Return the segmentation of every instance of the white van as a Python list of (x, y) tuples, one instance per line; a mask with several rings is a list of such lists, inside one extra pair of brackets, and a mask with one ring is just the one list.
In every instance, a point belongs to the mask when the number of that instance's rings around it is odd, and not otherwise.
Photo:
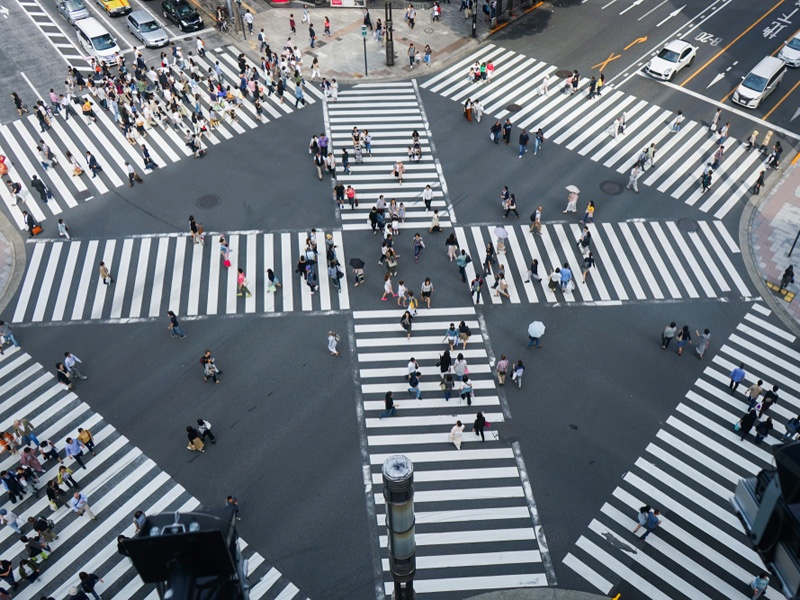
[(762, 101), (779, 85), (787, 69), (786, 65), (781, 59), (771, 56), (766, 56), (747, 75), (732, 96), (734, 102), (748, 108), (757, 108)]
[(83, 49), (100, 62), (104, 61), (110, 63), (114, 58), (115, 53), (120, 52), (119, 48), (114, 37), (93, 17), (88, 18), (77, 21), (76, 26), (79, 43)]

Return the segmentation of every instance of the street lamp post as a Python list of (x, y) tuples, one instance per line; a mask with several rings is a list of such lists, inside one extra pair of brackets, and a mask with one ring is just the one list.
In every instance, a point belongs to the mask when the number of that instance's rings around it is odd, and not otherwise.
[(477, 24), (478, 0), (475, 0), (475, 6), (472, 12), (472, 37), (475, 38), (477, 37)]
[(394, 66), (393, 33), (392, 10), (391, 0), (386, 0), (385, 5), (385, 14), (386, 56), (386, 62), (387, 66)]
[(385, 460), (382, 469), (383, 488), (386, 510), (386, 524), (388, 536), (388, 556), (389, 566), (394, 582), (394, 600), (414, 600), (415, 596), (413, 584), (416, 568), (415, 521), (413, 499), (414, 494), (413, 481), (413, 463), (404, 455), (392, 455)]
[(366, 43), (367, 37), (367, 26), (362, 24), (361, 29), (364, 52), (365, 76), (368, 76), (367, 53), (367, 47)]

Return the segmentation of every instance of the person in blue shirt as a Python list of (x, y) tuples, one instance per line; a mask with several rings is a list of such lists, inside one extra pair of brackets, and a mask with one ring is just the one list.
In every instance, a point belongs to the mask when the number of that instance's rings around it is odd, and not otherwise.
[(639, 537), (639, 540), (643, 542), (645, 541), (647, 536), (652, 532), (661, 524), (661, 520), (658, 518), (660, 515), (660, 511), (656, 508), (653, 512), (648, 515), (647, 520), (645, 526), (646, 531), (643, 535)]
[(800, 431), (800, 415), (799, 415), (789, 420), (786, 424), (786, 431), (783, 435), (783, 440), (787, 442), (792, 440)]
[(743, 381), (746, 375), (744, 368), (744, 364), (740, 362), (739, 366), (733, 369), (730, 374), (730, 382), (729, 386), (730, 390), (730, 394), (733, 395), (741, 382)]
[(409, 376), (409, 383), (408, 392), (415, 395), (416, 399), (421, 400), (421, 391), (419, 387), (419, 380), (420, 372), (416, 371)]
[(572, 277), (572, 273), (568, 266), (568, 263), (564, 263), (564, 264), (560, 271), (561, 279), (560, 286), (562, 292), (567, 291), (568, 284)]

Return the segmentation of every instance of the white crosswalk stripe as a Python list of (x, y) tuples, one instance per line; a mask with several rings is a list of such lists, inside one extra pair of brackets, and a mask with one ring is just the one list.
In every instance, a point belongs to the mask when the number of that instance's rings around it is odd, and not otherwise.
[[(770, 446), (781, 444), (786, 422), (800, 412), (800, 385), (795, 368), (800, 355), (795, 349), (796, 337), (769, 322), (770, 310), (756, 303), (718, 351), (713, 343), (705, 358), (709, 364), (643, 455), (623, 477), (623, 484), (616, 488), (563, 562), (604, 594), (609, 594), (622, 581), (651, 598), (678, 599), (718, 598), (749, 599), (748, 584), (765, 567), (743, 532), (738, 516), (733, 513), (730, 501), (739, 479), (756, 476), (761, 469), (772, 467), (774, 461)], [(778, 384), (780, 402), (772, 406), (768, 413), (776, 423), (773, 434), (761, 444), (754, 444), (752, 435), (742, 441), (733, 426), (748, 409), (744, 390), (762, 378), (766, 390)], [(644, 504), (660, 509), (662, 524), (642, 543), (633, 537), (637, 513)], [(743, 362), (748, 376), (733, 395), (729, 389), (730, 371)], [(784, 596), (776, 589), (770, 587), (764, 597), (776, 600)], [(693, 355), (692, 346), (686, 346), (686, 354)]]
[[(431, 211), (438, 210), (441, 227), (447, 227), (455, 220), (447, 206), (444, 193), (445, 183), (433, 155), (426, 123), (412, 82), (387, 84), (361, 84), (339, 93), (338, 101), (326, 103), (331, 147), (337, 162), (338, 181), (355, 189), (359, 205), (353, 209), (347, 205), (340, 211), (344, 230), (367, 230), (371, 228), (368, 216), (378, 197), (383, 194), (387, 206), (383, 216), (388, 224), (391, 214), (388, 205), (395, 198), (399, 212), (401, 203), (406, 216), (398, 222), (398, 229), (429, 228), (433, 212), (427, 211), (422, 196), (427, 185), (431, 185), (433, 196)], [(372, 154), (364, 151), (362, 162), (356, 161), (351, 134), (354, 127), (368, 131), (372, 138)], [(412, 161), (408, 155), (414, 129), (419, 133), (422, 155), (420, 161)], [(406, 168), (402, 184), (398, 183), (393, 174), (394, 163), (401, 160)], [(344, 173), (341, 164), (341, 150), (348, 149), (351, 174)]]
[[(540, 127), (544, 130), (546, 142), (560, 144), (610, 168), (627, 175), (644, 147), (657, 143), (656, 166), (648, 169), (639, 181), (640, 185), (652, 187), (718, 218), (723, 218), (739, 203), (747, 198), (760, 170), (764, 168), (765, 157), (756, 150), (747, 153), (744, 143), (730, 137), (725, 144), (725, 157), (714, 174), (711, 190), (702, 194), (699, 181), (706, 164), (713, 161), (716, 138), (705, 125), (686, 119), (679, 133), (672, 133), (668, 125), (674, 115), (660, 107), (613, 89), (605, 89), (599, 98), (586, 100), (589, 78), (583, 77), (577, 94), (563, 94), (563, 80), (553, 76), (556, 67), (526, 57), (516, 52), (490, 44), (425, 81), (419, 87), (459, 102), (468, 98), (480, 100), (486, 112), (488, 130), (493, 120), (510, 118), (514, 126), (512, 143), (516, 145), (516, 136), (523, 128), (534, 131)], [(494, 78), (487, 82), (475, 84), (467, 76), (469, 68), (477, 61), (485, 62), (490, 60), (495, 64)], [(613, 121), (624, 112), (628, 115), (624, 135), (613, 138), (608, 132)], [(548, 95), (539, 95), (539, 89), (545, 76), (550, 78)], [(522, 107), (518, 112), (511, 113), (505, 108), (512, 103)]]
[[(386, 517), (381, 468), (386, 457), (400, 452), (414, 463), (416, 562), (415, 590), (426, 595), (507, 588), (547, 586), (541, 554), (547, 550), (539, 545), (514, 450), (498, 436), (495, 425), (505, 421), (494, 377), (475, 309), (465, 308), (420, 310), (413, 323), (413, 334), (409, 341), (398, 323), (403, 309), (354, 312), (355, 338), (375, 503), (379, 530), (384, 533)], [(451, 321), (458, 325), (462, 319), (473, 332), (464, 350), (460, 346), (451, 353), (454, 361), (460, 351), (466, 359), (474, 393), (471, 407), (460, 396), (458, 385), (448, 402), (439, 386), (442, 371), (435, 364), (448, 345), (443, 339)], [(412, 356), (420, 363), (420, 401), (407, 391), (407, 364)], [(460, 451), (447, 440), (451, 428), (459, 418), (466, 427)], [(387, 595), (393, 590), (388, 564), (386, 535), (379, 535)], [(492, 426), (485, 430), (485, 442), (471, 430), (478, 409)], [(385, 392), (393, 391), (397, 415), (383, 418)], [(473, 526), (480, 521), (480, 532)]]
[[(483, 276), (482, 301), (490, 300), (493, 304), (531, 302), (572, 302), (617, 303), (630, 300), (735, 297), (749, 299), (754, 296), (732, 261), (732, 256), (740, 252), (725, 227), (712, 227), (705, 221), (687, 231), (677, 222), (643, 221), (589, 224), (595, 266), (590, 269), (584, 285), (582, 278), (584, 259), (577, 242), (582, 231), (578, 224), (553, 223), (542, 226), (542, 235), (533, 234), (523, 225), (505, 227), (508, 238), (501, 247), (493, 226), (454, 227), (460, 248), (466, 249), (473, 260), (466, 268), (469, 281), (477, 275)], [(574, 291), (553, 293), (548, 287), (548, 275), (555, 267), (562, 267), (568, 264), (575, 282)], [(496, 295), (495, 280), (501, 264), (504, 268), (510, 298)], [(491, 241), (497, 253), (490, 269), (486, 268), (486, 246)], [(538, 275), (542, 281), (528, 281), (528, 271), (534, 259), (538, 260)]]
[[(305, 250), (307, 233), (240, 232), (227, 235), (231, 253), (229, 269), (222, 264), (218, 234), (206, 232), (204, 244), (193, 244), (190, 237), (184, 235), (150, 236), (111, 240), (36, 241), (16, 303), (13, 321), (19, 323), (88, 320), (110, 320), (164, 317), (168, 309), (185, 318), (204, 315), (326, 310), (349, 310), (350, 304), (347, 276), (341, 279), (341, 291), (337, 292), (327, 273), (325, 235), (330, 232), (336, 245), (335, 256), (346, 274), (347, 264), (341, 232), (317, 230), (319, 290), (312, 294), (305, 281), (295, 269), (300, 256)], [(237, 267), (245, 269), (252, 297), (237, 298)], [(99, 263), (101, 259), (111, 269), (114, 283), (105, 286), (99, 276)], [(268, 268), (273, 270), (281, 285), (271, 292), (266, 272)]]
[[(76, 435), (78, 426), (91, 431), (96, 444), (96, 456), (84, 455), (85, 470), (68, 460), (64, 463), (74, 471), (74, 477), (88, 498), (97, 520), (77, 516), (63, 503), (52, 513), (44, 490), (45, 482), (55, 479), (59, 464), (51, 460), (41, 462), (46, 471), (40, 476), (36, 495), (31, 490), (15, 503), (8, 502), (3, 505), (26, 522), (28, 517), (40, 515), (53, 520), (58, 539), (50, 543), (52, 551), (48, 560), (38, 562), (42, 573), (35, 583), (21, 585), (14, 598), (29, 600), (43, 596), (66, 597), (70, 587), (80, 584), (77, 576), (80, 571), (97, 572), (104, 581), (97, 587), (100, 594), (123, 598), (140, 599), (153, 597), (154, 587), (143, 583), (128, 559), (117, 553), (116, 535), (134, 536), (132, 516), (137, 509), (149, 514), (171, 511), (189, 511), (201, 508), (201, 504), (99, 415), (80, 400), (76, 393), (64, 390), (53, 375), (36, 362), (22, 349), (7, 346), (0, 358), (0, 417), (10, 430), (13, 420), (24, 417), (30, 420), (40, 441), (51, 440), (63, 451), (64, 438)], [(295, 598), (299, 590), (240, 539), (241, 554), (249, 561), (250, 598)], [(19, 561), (28, 555), (10, 527), (0, 529), (0, 554), (17, 568)], [(2, 455), (0, 470), (15, 469), (19, 462), (18, 455)], [(64, 483), (61, 487), (67, 494), (71, 493)], [(25, 525), (22, 531), (27, 534), (31, 526)]]
[[(106, 193), (109, 189), (127, 184), (127, 172), (124, 162), (128, 161), (139, 172), (145, 171), (141, 145), (146, 145), (155, 163), (162, 168), (192, 155), (184, 140), (185, 132), (190, 125), (191, 106), (185, 103), (189, 117), (184, 118), (181, 130), (167, 124), (166, 128), (146, 126), (147, 135), (134, 146), (129, 143), (111, 113), (103, 110), (87, 91), (82, 95), (93, 100), (97, 123), (90, 123), (82, 117), (80, 105), (72, 105), (76, 113), (68, 119), (58, 116), (51, 120), (51, 128), (43, 134), (36, 118), (31, 113), (9, 125), (0, 126), (0, 154), (7, 155), (10, 166), (8, 178), (23, 185), (23, 202), (16, 206), (7, 187), (3, 184), (0, 195), (14, 222), (24, 229), (21, 211), (28, 210), (39, 223), (52, 215), (60, 215), (64, 210)], [(260, 126), (252, 101), (246, 100), (236, 110), (237, 121), (232, 121), (228, 116), (202, 136), (202, 142), (207, 148)], [(239, 52), (233, 45), (206, 52), (206, 57), (193, 56), (199, 73), (204, 73), (219, 61), (226, 86), (239, 87), (237, 56)], [(274, 94), (262, 99), (263, 113), (262, 124), (294, 111), (294, 84), (288, 80), (283, 105)], [(40, 162), (36, 148), (40, 139), (44, 140), (60, 163), (45, 170)], [(33, 175), (37, 175), (53, 192), (54, 198), (45, 204), (29, 187)], [(91, 151), (104, 171), (93, 178), (86, 168), (84, 157), (87, 150)], [(311, 104), (321, 101), (324, 95), (311, 81), (304, 86), (306, 101)], [(75, 178), (64, 154), (70, 152), (84, 170), (84, 175)], [(203, 88), (198, 91), (204, 116), (208, 117), (211, 103)], [(259, 68), (260, 80), (263, 84), (263, 71)], [(162, 107), (167, 104), (156, 94)], [(181, 74), (174, 66), (175, 75)]]

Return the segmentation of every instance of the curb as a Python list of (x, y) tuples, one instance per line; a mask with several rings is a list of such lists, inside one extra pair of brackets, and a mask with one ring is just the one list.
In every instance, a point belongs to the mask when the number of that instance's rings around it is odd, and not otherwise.
[(782, 177), (769, 189), (768, 193), (756, 197), (751, 194), (750, 198), (744, 208), (739, 224), (739, 243), (746, 271), (757, 290), (762, 300), (780, 320), (795, 336), (800, 337), (800, 324), (784, 310), (782, 303), (765, 284), (764, 279), (758, 267), (752, 246), (750, 242), (750, 234), (753, 220), (758, 211), (759, 207), (772, 198), (782, 187), (790, 175), (798, 168), (793, 159), (784, 163), (790, 165), (784, 172)]
[(609, 596), (577, 591), (546, 587), (547, 588), (525, 588), (492, 592), (470, 597), (469, 600), (609, 600)]

